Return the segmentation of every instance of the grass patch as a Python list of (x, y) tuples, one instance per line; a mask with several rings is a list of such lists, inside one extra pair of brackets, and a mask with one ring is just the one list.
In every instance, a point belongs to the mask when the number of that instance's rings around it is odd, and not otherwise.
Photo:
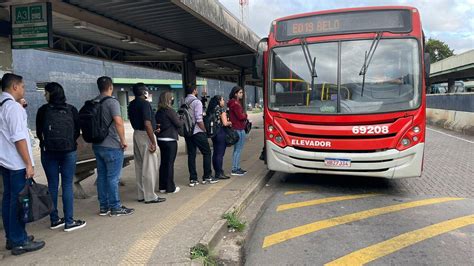
[(190, 251), (190, 256), (192, 260), (197, 260), (201, 261), (203, 265), (208, 266), (217, 266), (217, 260), (210, 253), (208, 248), (202, 245), (197, 245), (193, 247), (192, 247)]
[(235, 211), (231, 213), (225, 213), (222, 217), (222, 218), (227, 220), (228, 226), (230, 228), (234, 229), (239, 232), (243, 231), (244, 230), (246, 226), (246, 222), (244, 222), (240, 221)]
[(252, 113), (261, 113), (262, 111), (262, 109), (260, 108), (254, 108), (252, 111)]

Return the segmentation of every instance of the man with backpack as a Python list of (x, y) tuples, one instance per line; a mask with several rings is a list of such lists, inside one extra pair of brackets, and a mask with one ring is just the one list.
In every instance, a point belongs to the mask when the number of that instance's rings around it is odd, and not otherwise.
[[(64, 231), (68, 232), (76, 230), (86, 226), (86, 222), (82, 220), (73, 220), (73, 178), (75, 173), (77, 153), (76, 155), (77, 144), (76, 141), (80, 134), (78, 112), (75, 107), (66, 103), (66, 98), (62, 86), (54, 81), (45, 85), (45, 96), (47, 103), (40, 107), (37, 113), (36, 120), (36, 133), (40, 142), (41, 152), (41, 160), (48, 182), (48, 189), (53, 201), (53, 211), (50, 215), (51, 224), (50, 229), (56, 229), (64, 227)], [(63, 209), (64, 219), (58, 216), (57, 204), (59, 180), (61, 180)]]
[[(124, 125), (123, 121), (121, 117), (120, 106), (117, 100), (112, 97), (113, 91), (113, 83), (110, 77), (104, 76), (97, 79), (97, 83), (100, 94), (94, 99), (86, 103), (79, 113), (81, 128), (83, 135), (85, 141), (93, 139), (93, 149), (96, 156), (97, 166), (97, 188), (100, 207), (99, 215), (104, 216), (108, 215), (113, 216), (133, 215), (134, 209), (127, 208), (121, 204), (119, 193), (119, 184), (124, 156), (124, 151), (127, 147)], [(93, 113), (100, 119), (98, 121), (94, 120)]]
[(211, 150), (207, 138), (206, 129), (203, 120), (203, 108), (202, 103), (196, 96), (198, 92), (196, 85), (192, 84), (186, 88), (187, 95), (185, 99), (184, 105), (180, 111), (180, 113), (187, 112), (191, 112), (192, 123), (190, 126), (186, 119), (184, 128), (192, 129), (191, 133), (184, 134), (188, 155), (188, 168), (190, 175), (190, 181), (189, 186), (193, 187), (199, 184), (196, 169), (196, 152), (198, 147), (203, 156), (203, 170), (204, 170), (202, 183), (204, 184), (208, 183), (213, 184), (219, 181), (212, 176), (211, 161)]
[(18, 194), (24, 189), (25, 185), (30, 179), (34, 177), (34, 165), (27, 124), (27, 114), (23, 107), (17, 101), (24, 97), (25, 90), (22, 76), (8, 73), (3, 75), (1, 82), (2, 86), (2, 93), (0, 99), (0, 171), (3, 177), (3, 188), (2, 217), (6, 240), (6, 249), (11, 251), (13, 255), (17, 255), (38, 250), (45, 246), (45, 241), (33, 241), (34, 236), (28, 236), (25, 227), (25, 222), (18, 216)]

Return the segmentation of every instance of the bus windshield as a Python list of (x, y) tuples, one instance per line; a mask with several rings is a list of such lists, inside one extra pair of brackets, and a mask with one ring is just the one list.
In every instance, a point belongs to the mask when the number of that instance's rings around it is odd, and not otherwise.
[[(295, 46), (277, 47), (272, 50), (268, 104), (270, 109), (283, 112), (311, 114), (354, 114), (381, 113), (415, 109), (421, 104), (420, 72), (418, 42), (414, 39), (381, 39), (365, 74), (365, 79), (360, 71), (364, 63), (366, 51), (370, 49), (373, 40), (363, 40), (319, 43), (307, 44), (312, 56), (316, 58), (317, 77), (314, 78), (314, 87), (311, 89), (311, 74), (306, 63), (304, 55), (300, 45)], [(338, 80), (338, 66), (340, 70), (340, 75)]]

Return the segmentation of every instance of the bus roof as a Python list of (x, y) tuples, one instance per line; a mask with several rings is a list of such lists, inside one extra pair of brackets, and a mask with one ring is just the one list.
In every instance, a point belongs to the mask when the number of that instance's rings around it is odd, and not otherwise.
[(369, 10), (395, 10), (399, 9), (412, 10), (418, 12), (418, 9), (414, 7), (408, 6), (371, 6), (369, 7), (344, 8), (339, 9), (327, 10), (311, 12), (296, 14), (280, 18), (273, 20), (276, 22), (287, 20), (295, 18), (299, 18), (309, 16), (319, 15), (323, 14), (340, 13), (356, 11)]

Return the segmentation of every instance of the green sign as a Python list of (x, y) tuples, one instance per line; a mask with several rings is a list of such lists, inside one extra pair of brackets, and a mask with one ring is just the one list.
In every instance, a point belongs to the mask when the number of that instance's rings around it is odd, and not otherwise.
[(45, 48), (52, 47), (52, 31), (51, 8), (51, 3), (32, 3), (34, 4), (11, 6), (10, 10), (12, 26), (12, 36), (11, 40), (12, 44), (12, 49)]

